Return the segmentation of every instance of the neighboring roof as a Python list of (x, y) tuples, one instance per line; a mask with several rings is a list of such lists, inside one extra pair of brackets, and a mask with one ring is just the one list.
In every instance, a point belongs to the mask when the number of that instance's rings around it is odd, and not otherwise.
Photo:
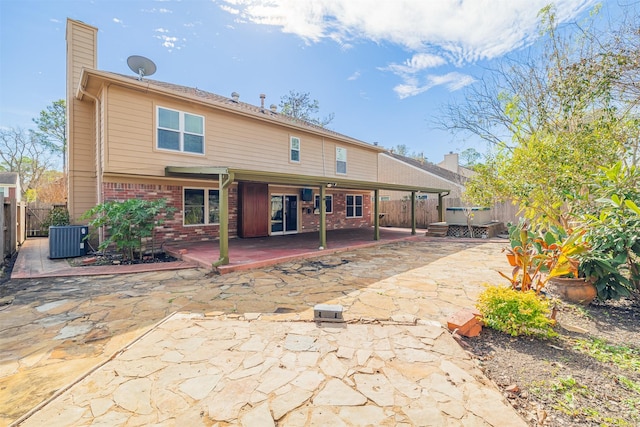
[(199, 89), (145, 78), (140, 80), (136, 77), (116, 73), (83, 68), (79, 86), (75, 97), (82, 99), (83, 95), (87, 89), (89, 79), (93, 77), (119, 83), (126, 86), (147, 92), (155, 92), (191, 101), (195, 101), (207, 106), (261, 119), (291, 127), (308, 131), (312, 133), (337, 139), (376, 151), (383, 152), (384, 148), (364, 142), (303, 120), (294, 118), (271, 110), (266, 105), (264, 108), (243, 102), (236, 101), (226, 97)]
[(332, 188), (367, 190), (386, 190), (429, 193), (447, 193), (451, 190), (419, 186), (356, 180), (334, 177), (324, 177), (283, 173), (238, 169), (216, 166), (167, 166), (165, 170), (165, 176), (198, 176), (213, 179), (219, 179), (221, 175), (231, 175), (233, 181), (268, 182), (273, 184), (315, 186), (326, 186)]
[(17, 186), (19, 177), (17, 172), (0, 172), (0, 185), (5, 186)]
[(423, 170), (458, 185), (463, 185), (467, 182), (468, 178), (427, 161), (421, 161), (390, 152), (385, 152), (383, 154), (410, 165)]

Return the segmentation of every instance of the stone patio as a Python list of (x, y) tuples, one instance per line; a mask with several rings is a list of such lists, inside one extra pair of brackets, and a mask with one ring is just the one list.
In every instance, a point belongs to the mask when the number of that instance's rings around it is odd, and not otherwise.
[[(447, 425), (503, 425), (491, 417), (506, 417), (513, 426), (521, 420), (441, 325), (455, 310), (472, 307), (483, 283), (500, 281), (497, 271), (505, 266), (501, 243), (426, 239), (394, 243), (220, 276), (199, 269), (106, 276), (21, 280), (7, 282), (0, 296), (7, 304), (0, 309), (0, 423), (23, 421), (25, 425), (35, 425), (44, 418), (66, 425), (90, 425), (95, 422), (132, 425), (154, 423), (178, 425), (189, 419), (198, 425), (225, 424), (263, 425), (269, 417), (279, 425), (358, 424), (361, 416), (382, 417), (381, 425), (421, 425), (420, 417), (430, 414)], [(347, 325), (319, 327), (312, 321), (314, 304), (342, 304)], [(335, 405), (330, 396), (341, 390), (357, 405)], [(218, 411), (213, 402), (238, 395), (238, 402)], [(147, 396), (132, 407), (124, 396), (141, 391)], [(288, 382), (278, 385), (275, 373), (282, 373)], [(162, 410), (165, 404), (177, 405), (175, 411)], [(485, 406), (472, 403), (484, 395)]]

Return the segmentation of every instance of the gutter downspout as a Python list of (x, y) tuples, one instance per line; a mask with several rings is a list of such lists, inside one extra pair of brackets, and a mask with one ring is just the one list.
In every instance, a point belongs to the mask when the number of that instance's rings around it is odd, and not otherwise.
[[(101, 102), (99, 98), (88, 93), (81, 84), (78, 87), (78, 91), (83, 95), (94, 101), (95, 107), (94, 113), (95, 117), (95, 135), (96, 141), (95, 145), (96, 153), (95, 163), (96, 171), (96, 195), (97, 197), (96, 204), (101, 204), (104, 200), (102, 188), (103, 178), (102, 168), (103, 162), (103, 149), (101, 129)], [(100, 243), (104, 240), (104, 227), (100, 227), (98, 231), (98, 237)], [(67, 169), (66, 174), (70, 175)], [(69, 155), (68, 148), (67, 149), (67, 155)]]
[(443, 198), (449, 195), (451, 191), (448, 191), (444, 193), (438, 193), (438, 210), (439, 222), (443, 222), (445, 221), (444, 212)]
[(212, 263), (212, 268), (215, 269), (220, 266), (229, 264), (229, 228), (228, 224), (229, 220), (229, 201), (228, 203), (229, 188), (234, 180), (234, 172), (229, 172), (223, 180), (224, 173), (219, 175), (220, 205), (219, 245), (219, 260)]

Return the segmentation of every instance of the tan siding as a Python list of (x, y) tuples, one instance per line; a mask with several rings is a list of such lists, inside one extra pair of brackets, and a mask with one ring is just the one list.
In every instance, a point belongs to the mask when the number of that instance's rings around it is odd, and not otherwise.
[[(151, 175), (163, 175), (165, 166), (184, 166), (215, 165), (256, 170), (335, 177), (335, 140), (325, 139), (323, 157), (323, 138), (306, 132), (292, 132), (288, 129), (274, 124), (225, 112), (207, 109), (162, 98), (152, 99), (149, 95), (129, 91), (114, 85), (109, 88), (107, 112), (109, 119), (106, 172)], [(162, 151), (155, 148), (155, 118), (157, 106), (169, 108), (205, 116), (205, 156)], [(346, 178), (375, 181), (377, 177), (377, 152), (360, 147), (341, 144), (348, 148), (348, 173)], [(301, 141), (301, 163), (289, 162), (289, 136), (299, 137)]]
[[(451, 190), (452, 194), (459, 198), (460, 186), (428, 172), (402, 162), (381, 153), (378, 160), (379, 162), (379, 172), (378, 177), (379, 181), (394, 184), (403, 184), (428, 187), (447, 189)], [(394, 200), (406, 196), (408, 193), (381, 191), (379, 195), (389, 196)]]
[(70, 183), (70, 184), (74, 190), (74, 201), (73, 205), (70, 205), (70, 215), (73, 223), (86, 223), (86, 221), (81, 221), (79, 218), (84, 212), (96, 205), (96, 180), (95, 175), (91, 175), (84, 173), (75, 173)]
[[(325, 148), (325, 155), (327, 159), (329, 176), (341, 177), (349, 179), (371, 181), (377, 181), (378, 159), (377, 152), (347, 145), (340, 142), (334, 141)], [(347, 149), (347, 175), (336, 174), (336, 147), (342, 147)]]
[(83, 101), (76, 99), (74, 95), (79, 83), (82, 67), (95, 68), (96, 64), (96, 45), (97, 29), (77, 21), (67, 20), (67, 98), (68, 114), (67, 121), (69, 129), (68, 136), (69, 164), (69, 206), (71, 217), (77, 220), (82, 213), (94, 205), (97, 197), (96, 176), (95, 126), (94, 103), (89, 100)]

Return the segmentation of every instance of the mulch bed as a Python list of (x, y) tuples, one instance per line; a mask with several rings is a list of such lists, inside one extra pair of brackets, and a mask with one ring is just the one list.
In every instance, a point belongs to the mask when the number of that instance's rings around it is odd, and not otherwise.
[(460, 338), (460, 342), (474, 356), (485, 373), (503, 392), (506, 398), (531, 426), (640, 426), (640, 300), (623, 300), (603, 303), (595, 302), (586, 307), (561, 303), (558, 308), (556, 330), (561, 336), (548, 340), (525, 337), (514, 337), (486, 328), (476, 338)]
[(70, 265), (74, 267), (105, 266), (103, 265), (131, 265), (138, 264), (159, 263), (179, 261), (178, 259), (163, 252), (164, 253), (158, 253), (153, 256), (149, 255), (144, 255), (141, 260), (138, 256), (133, 259), (125, 259), (121, 254), (111, 253), (95, 253), (82, 257), (68, 259)]

